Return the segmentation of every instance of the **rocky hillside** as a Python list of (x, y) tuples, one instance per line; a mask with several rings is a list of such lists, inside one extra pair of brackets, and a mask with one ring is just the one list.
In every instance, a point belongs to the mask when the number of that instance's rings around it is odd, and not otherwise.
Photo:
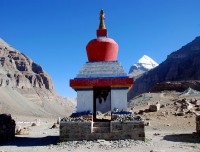
[(143, 74), (148, 71), (156, 67), (157, 66), (159, 65), (152, 59), (149, 56), (145, 55), (143, 56), (141, 56), (143, 57), (139, 59), (137, 63), (132, 66), (131, 67), (129, 71), (129, 77), (136, 79), (140, 77)]
[(54, 90), (51, 78), (48, 75), (42, 68), (42, 67), (34, 62), (24, 54), (18, 51), (9, 45), (4, 41), (0, 39), (0, 71), (0, 86), (3, 87), (7, 86), (24, 89), (25, 88), (30, 88), (34, 87), (39, 88), (46, 90), (52, 91), (52, 93), (55, 93)]
[[(0, 98), (0, 113), (5, 112), (9, 112), (12, 108), (16, 113), (23, 114), (23, 109), (30, 107), (30, 109), (26, 112), (30, 113), (31, 107), (36, 106), (35, 112), (37, 115), (37, 110), (40, 109), (38, 112), (42, 115), (42, 111), (51, 115), (56, 114), (63, 114), (74, 110), (69, 108), (65, 105), (64, 107), (64, 100), (57, 96), (56, 92), (54, 88), (53, 83), (50, 76), (45, 72), (41, 66), (33, 61), (28, 57), (24, 54), (20, 52), (5, 42), (4, 40), (0, 39)], [(23, 107), (23, 105), (18, 109), (13, 105), (20, 105), (23, 101), (25, 106), (26, 105), (29, 107)], [(60, 109), (56, 109), (55, 106), (56, 104), (60, 105)], [(17, 102), (21, 102), (20, 104)]]
[(134, 86), (129, 92), (128, 94), (128, 98), (130, 99), (135, 96), (144, 92), (149, 92), (155, 84), (162, 82), (172, 81), (193, 80), (200, 80), (200, 37), (196, 37), (193, 41), (184, 46), (180, 49), (179, 50), (172, 53), (167, 57), (167, 59), (158, 66), (152, 70), (146, 73), (141, 77), (135, 81)]
[(167, 90), (169, 91), (173, 91), (182, 92), (187, 89), (191, 87), (192, 88), (196, 90), (200, 90), (200, 80), (187, 80), (183, 81), (174, 81), (164, 82), (158, 83), (156, 84), (152, 87), (151, 92), (159, 92)]

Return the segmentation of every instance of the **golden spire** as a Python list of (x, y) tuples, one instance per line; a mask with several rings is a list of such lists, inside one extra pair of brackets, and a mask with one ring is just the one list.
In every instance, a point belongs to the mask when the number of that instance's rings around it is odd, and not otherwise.
[(101, 9), (100, 14), (100, 20), (99, 29), (101, 30), (102, 29), (106, 29), (104, 19), (105, 19), (104, 15), (105, 16), (103, 9)]

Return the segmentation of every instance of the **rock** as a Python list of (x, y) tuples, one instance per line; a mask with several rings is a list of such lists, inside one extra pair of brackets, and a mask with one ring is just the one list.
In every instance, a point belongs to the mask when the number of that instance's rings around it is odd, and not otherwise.
[(156, 136), (160, 135), (160, 133), (154, 133), (155, 137)]
[(150, 121), (147, 122), (146, 121), (144, 125), (146, 126), (150, 126)]
[(155, 105), (150, 105), (149, 107), (149, 111), (152, 112), (158, 112), (156, 111), (160, 110), (160, 104), (159, 103)]
[(37, 126), (37, 124), (36, 123), (32, 123), (31, 126)]
[(163, 103), (160, 107), (160, 108), (164, 108), (165, 106)]
[(111, 116), (111, 111), (109, 111), (105, 113), (104, 116)]
[(196, 104), (197, 100), (195, 99), (190, 99), (190, 103), (192, 104)]
[(62, 118), (58, 117), (57, 122), (57, 124), (60, 124), (61, 119)]
[(30, 131), (29, 128), (23, 127), (25, 128), (22, 128), (16, 131), (18, 132), (14, 133), (17, 135), (29, 135)]
[(196, 111), (200, 111), (200, 106), (198, 106), (196, 110)]
[(187, 101), (186, 101), (182, 103), (181, 107), (182, 109), (186, 109), (189, 110), (193, 108), (192, 104)]
[(197, 100), (195, 104), (196, 106), (200, 106), (200, 100)]
[(138, 114), (141, 115), (145, 114), (144, 113), (144, 110), (139, 110)]
[(50, 129), (55, 129), (59, 128), (59, 125), (55, 123), (54, 123)]
[(186, 114), (183, 112), (179, 112), (174, 115), (178, 116), (184, 116)]

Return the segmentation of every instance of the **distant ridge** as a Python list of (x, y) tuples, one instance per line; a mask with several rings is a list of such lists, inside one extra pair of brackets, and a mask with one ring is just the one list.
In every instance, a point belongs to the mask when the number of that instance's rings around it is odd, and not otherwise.
[(168, 55), (167, 59), (158, 66), (147, 73), (146, 73), (139, 78), (134, 82), (134, 87), (129, 91), (128, 96), (129, 100), (135, 96), (144, 92), (150, 92), (152, 88), (155, 84), (163, 82), (172, 81), (194, 80), (200, 80), (200, 37), (196, 37), (193, 41), (184, 46), (180, 49)]

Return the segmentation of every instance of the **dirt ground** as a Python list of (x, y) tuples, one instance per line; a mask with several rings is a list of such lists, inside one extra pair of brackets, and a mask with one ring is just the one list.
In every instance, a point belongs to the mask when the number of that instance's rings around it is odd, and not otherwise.
[(98, 151), (111, 151), (115, 152), (120, 151), (120, 152), (124, 151), (131, 152), (135, 151), (142, 152), (200, 152), (200, 138), (194, 132), (196, 131), (195, 120), (195, 116), (188, 116), (186, 119), (183, 115), (178, 117), (176, 116), (170, 115), (167, 117), (162, 116), (162, 111), (151, 113), (143, 117), (150, 122), (150, 126), (145, 126), (146, 137), (146, 141), (135, 141), (131, 140), (121, 141), (106, 141), (104, 140), (75, 142), (59, 142), (59, 128), (50, 129), (57, 120), (56, 119), (40, 118), (40, 125), (36, 126), (31, 126), (32, 122), (39, 118), (17, 117), (14, 118), (20, 123), (16, 124), (27, 127), (31, 130), (29, 135), (16, 135), (15, 139), (7, 143), (0, 146), (0, 152), (12, 152), (35, 151), (39, 152), (54, 151), (61, 151), (59, 152), (70, 151), (79, 152), (83, 151), (87, 152)]

